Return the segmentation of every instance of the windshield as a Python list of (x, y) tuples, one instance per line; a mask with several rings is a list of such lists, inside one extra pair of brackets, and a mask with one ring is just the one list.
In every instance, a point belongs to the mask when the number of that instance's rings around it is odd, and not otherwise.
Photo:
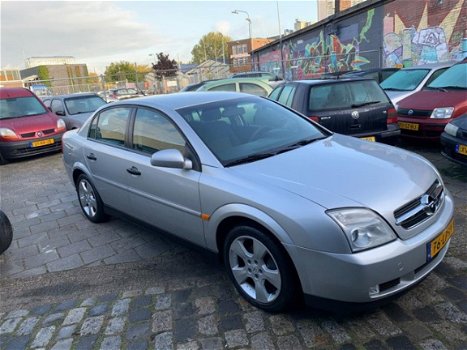
[(396, 72), (389, 77), (380, 84), (381, 87), (386, 90), (403, 91), (411, 91), (415, 90), (418, 86), (428, 74), (430, 71), (430, 69), (403, 69)]
[(453, 66), (448, 69), (442, 74), (427, 86), (430, 88), (456, 88), (467, 89), (467, 63), (463, 63), (461, 64), (457, 64)]
[(103, 99), (98, 96), (85, 96), (83, 97), (71, 98), (65, 99), (64, 103), (68, 111), (68, 114), (72, 115), (84, 113), (88, 113), (93, 112), (106, 103)]
[(313, 86), (310, 90), (308, 111), (319, 111), (341, 109), (349, 109), (371, 104), (385, 103), (389, 102), (388, 98), (382, 89), (378, 85), (376, 81), (372, 80), (357, 80), (338, 83), (333, 83)]
[(305, 118), (269, 100), (257, 98), (241, 98), (233, 100), (228, 100), (181, 109), (177, 111), (190, 125), (206, 145), (224, 166), (228, 166), (261, 159), (299, 147), (318, 139), (327, 137), (328, 133), (320, 129)]
[(38, 115), (47, 113), (46, 109), (43, 106), (35, 97), (32, 96), (28, 97), (23, 97), (3, 99), (0, 100), (0, 119), (14, 118), (28, 116)]

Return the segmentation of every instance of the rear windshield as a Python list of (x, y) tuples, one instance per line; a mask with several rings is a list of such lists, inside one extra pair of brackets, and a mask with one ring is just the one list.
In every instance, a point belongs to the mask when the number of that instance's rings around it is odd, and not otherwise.
[(415, 90), (418, 86), (428, 74), (431, 71), (428, 69), (410, 69), (404, 70), (404, 69), (396, 72), (390, 76), (381, 83), (381, 87), (386, 90), (397, 91), (411, 91)]
[(427, 86), (430, 88), (438, 88), (467, 89), (467, 64), (463, 63), (461, 64), (457, 64), (451, 67), (434, 80)]
[(28, 97), (22, 97), (3, 99), (0, 100), (0, 119), (14, 118), (26, 116), (30, 116), (43, 114), (47, 113), (46, 109), (43, 106), (34, 96), (30, 96)]
[(68, 114), (72, 115), (84, 113), (88, 113), (93, 112), (106, 103), (103, 99), (97, 96), (84, 96), (86, 97), (71, 98), (65, 99), (65, 104), (68, 111)]
[(343, 83), (314, 86), (310, 90), (308, 110), (315, 111), (356, 108), (365, 105), (381, 103), (388, 103), (389, 101), (383, 90), (379, 86), (375, 80), (365, 80), (361, 81), (354, 81)]

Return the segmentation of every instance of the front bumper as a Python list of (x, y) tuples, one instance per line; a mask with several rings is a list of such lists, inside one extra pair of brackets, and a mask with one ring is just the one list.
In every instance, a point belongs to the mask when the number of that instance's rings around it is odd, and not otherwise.
[(442, 155), (451, 160), (458, 163), (463, 165), (467, 165), (467, 155), (459, 153), (458, 149), (459, 145), (467, 145), (467, 141), (450, 135), (446, 133), (442, 133), (441, 135)]
[(446, 193), (445, 200), (434, 223), (421, 233), (407, 240), (398, 239), (382, 246), (358, 253), (350, 254), (338, 254), (285, 245), (294, 261), (302, 286), (305, 295), (339, 301), (355, 303), (365, 303), (380, 300), (401, 292), (414, 285), (431, 272), (443, 259), (448, 249), (450, 241), (438, 253), (432, 260), (427, 261), (427, 244), (435, 238), (448, 226), (452, 219), (454, 211), (453, 201), (449, 193)]
[(439, 140), (440, 136), (444, 129), (447, 123), (453, 119), (442, 119), (420, 118), (411, 118), (400, 116), (398, 118), (399, 123), (406, 123), (414, 124), (418, 125), (418, 130), (411, 130), (405, 128), (400, 124), (401, 128), (401, 136), (409, 138), (418, 139), (424, 139)]
[[(32, 139), (25, 141), (0, 142), (0, 152), (5, 159), (15, 159), (27, 157), (45, 153), (53, 152), (61, 150), (63, 132), (59, 134), (57, 134), (45, 137)], [(51, 144), (37, 147), (32, 147), (32, 142), (42, 141), (52, 139), (55, 141)]]

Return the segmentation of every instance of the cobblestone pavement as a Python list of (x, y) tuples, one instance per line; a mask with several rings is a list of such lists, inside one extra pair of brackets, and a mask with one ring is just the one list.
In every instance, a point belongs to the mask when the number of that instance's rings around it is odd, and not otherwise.
[(467, 170), (443, 159), (436, 149), (423, 150), (416, 145), (410, 147), (428, 158), (437, 166), (456, 201), (456, 230), (447, 256), (442, 264), (420, 284), (385, 306), (361, 314), (343, 315), (327, 313), (301, 307), (284, 314), (268, 314), (249, 305), (237, 294), (220, 265), (211, 263), (205, 256), (140, 226), (114, 218), (110, 222), (99, 225), (91, 224), (81, 215), (74, 190), (64, 172), (59, 154), (13, 163), (0, 168), (1, 207), (12, 220), (14, 227), (14, 241), (12, 247), (0, 257), (0, 349), (148, 349), (241, 349), (245, 348), (268, 349), (296, 349), (305, 348), (340, 349), (467, 349), (467, 234), (466, 230), (467, 202)]

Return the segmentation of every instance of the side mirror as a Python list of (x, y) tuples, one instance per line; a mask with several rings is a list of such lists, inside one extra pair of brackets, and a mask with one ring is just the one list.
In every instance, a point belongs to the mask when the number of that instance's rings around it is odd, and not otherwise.
[(64, 110), (58, 110), (54, 112), (56, 115), (60, 116), (64, 116), (66, 115)]
[(187, 170), (191, 170), (193, 166), (191, 160), (185, 158), (179, 150), (175, 149), (165, 149), (167, 150), (162, 150), (154, 153), (151, 157), (151, 165), (161, 167), (181, 169)]

